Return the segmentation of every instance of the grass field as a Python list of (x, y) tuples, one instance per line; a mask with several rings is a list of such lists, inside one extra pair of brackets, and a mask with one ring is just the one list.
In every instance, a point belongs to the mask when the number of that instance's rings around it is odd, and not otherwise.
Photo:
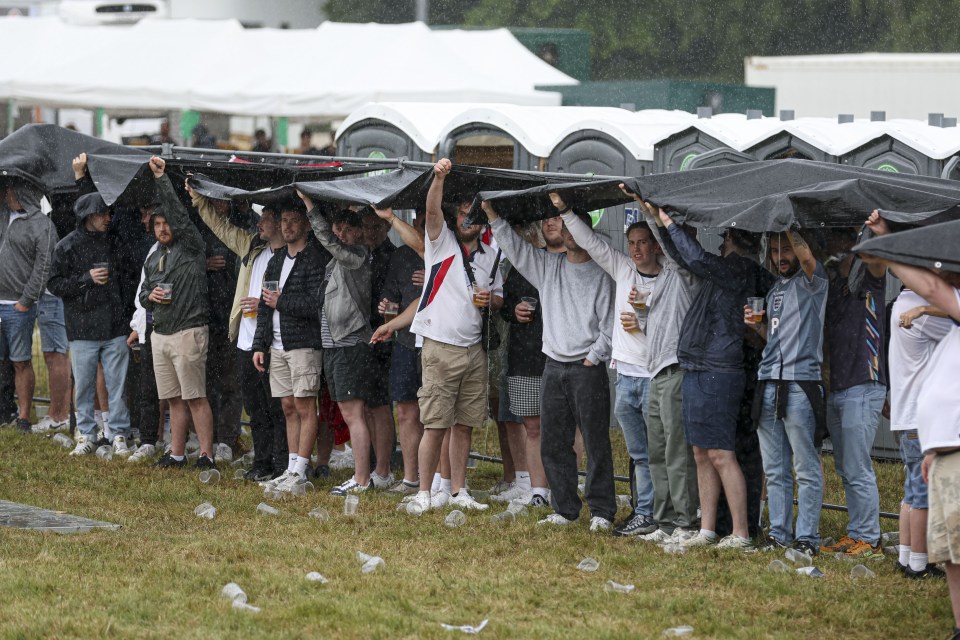
[[(254, 514), (262, 495), (258, 487), (230, 480), (232, 467), (218, 486), (204, 487), (192, 471), (167, 472), (89, 457), (76, 461), (43, 436), (21, 436), (9, 428), (0, 432), (0, 498), (122, 524), (123, 529), (65, 536), (0, 528), (0, 638), (75, 637), (220, 638), (338, 637), (347, 638), (444, 638), (462, 633), (442, 630), (439, 623), (475, 625), (489, 617), (484, 638), (654, 638), (669, 626), (692, 625), (698, 638), (938, 638), (950, 630), (950, 615), (944, 582), (915, 583), (896, 575), (892, 558), (871, 563), (876, 579), (858, 582), (849, 578), (850, 563), (822, 558), (815, 563), (827, 576), (822, 579), (772, 573), (765, 568), (773, 556), (704, 550), (669, 556), (657, 548), (587, 531), (585, 523), (565, 531), (536, 528), (534, 517), (505, 526), (490, 523), (487, 515), (469, 514), (462, 529), (446, 529), (441, 512), (414, 518), (396, 511), (396, 500), (383, 494), (361, 495), (359, 518), (342, 517), (342, 501), (320, 492), (310, 497), (278, 504), (279, 518)], [(898, 464), (878, 464), (883, 510), (896, 512), (902, 471)], [(261, 614), (234, 611), (218, 595), (223, 584), (238, 581)], [(471, 486), (482, 489), (496, 482), (499, 466), (482, 463), (468, 475)], [(373, 574), (361, 574), (356, 550), (384, 557), (386, 565)], [(845, 514), (824, 512), (821, 533), (836, 537), (842, 534)], [(479, 430), (474, 448), (497, 454), (496, 432)], [(844, 503), (828, 456), (828, 502)], [(208, 500), (219, 510), (213, 521), (195, 518), (192, 508)], [(602, 587), (608, 579), (637, 586), (632, 594), (606, 593)], [(601, 561), (594, 574), (576, 571), (576, 564), (587, 555)], [(334, 515), (322, 524), (304, 515), (315, 506), (324, 506)], [(307, 571), (320, 571), (330, 582), (323, 586), (303, 580)], [(616, 439), (618, 474), (626, 471), (622, 440)], [(896, 520), (883, 520), (884, 531), (896, 529)]]
[[(446, 529), (441, 512), (414, 518), (396, 511), (396, 499), (382, 494), (361, 495), (358, 519), (342, 516), (342, 500), (326, 495), (326, 488), (350, 474), (339, 472), (313, 496), (277, 504), (279, 518), (254, 514), (263, 493), (255, 486), (230, 480), (234, 468), (223, 468), (224, 480), (214, 488), (201, 485), (192, 471), (167, 472), (89, 457), (78, 461), (42, 436), (22, 436), (9, 429), (0, 431), (0, 498), (121, 524), (122, 530), (62, 536), (0, 527), (0, 638), (144, 637), (149, 638), (297, 638), (334, 634), (343, 638), (444, 638), (463, 635), (442, 629), (439, 623), (476, 625), (489, 617), (483, 638), (656, 638), (667, 628), (689, 624), (701, 638), (945, 638), (951, 618), (945, 582), (910, 582), (895, 573), (893, 558), (870, 563), (878, 578), (859, 582), (848, 577), (852, 564), (820, 557), (815, 564), (827, 575), (823, 580), (769, 572), (766, 567), (773, 557), (704, 550), (674, 556), (653, 547), (587, 531), (585, 524), (563, 531), (537, 529), (534, 516), (506, 526), (489, 523), (489, 512), (468, 515), (464, 528)], [(876, 463), (882, 511), (898, 512), (903, 467), (892, 463)], [(239, 582), (261, 614), (233, 611), (218, 591), (229, 581)], [(472, 487), (486, 488), (498, 480), (499, 466), (482, 463), (467, 476)], [(846, 524), (844, 513), (823, 511), (820, 534), (839, 538)], [(474, 450), (499, 456), (496, 429), (481, 429), (474, 435)], [(844, 504), (842, 489), (826, 455), (827, 485), (825, 503)], [(382, 556), (387, 564), (371, 575), (361, 574), (355, 551)], [(626, 475), (628, 462), (620, 433), (613, 431), (616, 473)], [(218, 508), (214, 521), (196, 519), (192, 508), (207, 500)], [(597, 573), (582, 573), (574, 567), (587, 555), (601, 561)], [(605, 593), (605, 581), (637, 585), (632, 594)], [(46, 396), (46, 371), (37, 353), (37, 396)], [(327, 507), (333, 518), (324, 524), (305, 516), (315, 506)], [(323, 586), (303, 580), (307, 571), (320, 571), (330, 582)], [(896, 520), (882, 519), (883, 531), (896, 531)]]

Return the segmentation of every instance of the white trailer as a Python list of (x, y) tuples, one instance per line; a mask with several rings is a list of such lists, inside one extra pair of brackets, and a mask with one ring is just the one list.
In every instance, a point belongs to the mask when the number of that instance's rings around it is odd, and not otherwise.
[(926, 121), (932, 112), (954, 117), (960, 109), (960, 54), (865, 53), (859, 54), (792, 56), (757, 56), (745, 58), (745, 85), (774, 88), (776, 92), (776, 109), (793, 110), (797, 117), (836, 117), (840, 114), (854, 114), (857, 118), (868, 117), (873, 111), (885, 111), (887, 119), (909, 118)]

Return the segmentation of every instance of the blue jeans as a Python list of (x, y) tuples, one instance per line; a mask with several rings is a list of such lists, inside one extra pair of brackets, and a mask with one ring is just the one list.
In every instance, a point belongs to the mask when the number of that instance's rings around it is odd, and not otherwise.
[(814, 446), (815, 419), (811, 405), (804, 392), (797, 384), (789, 383), (785, 419), (776, 419), (776, 383), (772, 381), (765, 385), (758, 432), (767, 484), (768, 506), (771, 526), (769, 533), (781, 543), (790, 544), (794, 539), (792, 523), (794, 486), (792, 470), (796, 471), (799, 507), (796, 528), (796, 539), (819, 547), (819, 523), (823, 494), (823, 480), (820, 457)]
[(16, 311), (15, 305), (1, 304), (0, 309), (0, 360), (9, 360), (13, 362), (24, 362), (32, 360), (32, 339), (33, 329), (38, 312), (38, 305), (34, 304), (25, 312)]
[(835, 467), (843, 482), (849, 516), (848, 535), (855, 540), (864, 540), (875, 546), (879, 544), (880, 536), (879, 509), (879, 494), (873, 465), (870, 456), (886, 395), (886, 387), (880, 383), (870, 382), (837, 391), (831, 391), (827, 401), (827, 424), (834, 451)]
[(129, 359), (129, 353), (125, 336), (119, 336), (110, 340), (104, 341), (75, 340), (70, 342), (72, 372), (74, 377), (78, 420), (78, 431), (84, 436), (95, 437), (97, 428), (94, 418), (94, 401), (96, 384), (97, 364), (102, 363), (108, 395), (110, 422), (110, 428), (114, 436), (129, 437), (130, 427), (130, 419), (128, 409), (124, 399), (124, 391)]
[(616, 398), (614, 414), (621, 427), (634, 470), (634, 488), (636, 503), (633, 515), (653, 516), (654, 492), (650, 470), (646, 426), (643, 412), (648, 399), (650, 379), (618, 374), (616, 384)]

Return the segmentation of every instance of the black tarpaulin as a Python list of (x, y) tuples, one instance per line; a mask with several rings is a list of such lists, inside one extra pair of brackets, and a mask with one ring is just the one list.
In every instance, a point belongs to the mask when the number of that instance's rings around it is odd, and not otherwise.
[(305, 194), (316, 200), (330, 203), (341, 207), (372, 204), (378, 207), (392, 207), (397, 209), (412, 208), (416, 207), (432, 177), (432, 170), (401, 168), (381, 173), (377, 172), (373, 175), (346, 178), (328, 181), (296, 182), (294, 186)]
[(650, 203), (670, 210), (677, 220), (698, 226), (739, 228), (751, 231), (781, 231), (796, 223), (802, 227), (859, 226), (875, 208), (887, 212), (891, 220), (911, 224), (929, 223), (957, 217), (960, 200), (960, 182), (802, 160), (774, 160), (631, 178), (625, 183)]
[[(623, 179), (607, 179), (588, 182), (562, 182), (549, 183), (522, 190), (494, 191), (484, 191), (479, 194), (482, 200), (490, 201), (498, 215), (511, 223), (549, 218), (558, 214), (550, 199), (549, 194), (554, 192), (558, 193), (566, 205), (576, 210), (586, 212), (606, 207), (619, 205), (633, 200), (631, 196), (625, 195), (619, 186)], [(480, 206), (477, 202), (472, 213)]]
[(953, 272), (960, 272), (960, 220), (931, 225), (871, 238), (860, 243), (854, 247), (854, 251), (871, 255), (898, 262), (921, 267), (941, 269)]
[[(87, 169), (91, 179), (106, 204), (110, 207), (119, 202), (123, 205), (136, 205), (139, 201), (138, 196), (152, 195), (155, 190), (153, 175), (147, 164), (152, 156), (147, 154), (130, 156), (126, 155), (110, 155), (88, 154)], [(120, 199), (127, 193), (127, 198)]]
[[(95, 138), (54, 125), (46, 124), (32, 124), (22, 127), (0, 141), (0, 176), (17, 177), (31, 182), (48, 195), (73, 191), (75, 187), (75, 180), (71, 160), (82, 153), (118, 156), (126, 156), (149, 159), (150, 155), (141, 151)], [(105, 175), (104, 180), (109, 180)]]

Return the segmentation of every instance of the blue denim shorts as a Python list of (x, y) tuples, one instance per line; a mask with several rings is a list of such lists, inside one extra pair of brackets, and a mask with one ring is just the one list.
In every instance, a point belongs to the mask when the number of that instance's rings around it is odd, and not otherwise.
[(922, 480), (921, 468), (923, 457), (917, 430), (902, 431), (899, 438), (900, 454), (905, 466), (904, 497), (903, 502), (916, 509), (928, 509), (928, 491), (927, 484)]
[(65, 328), (63, 303), (61, 299), (45, 292), (37, 305), (39, 311), (37, 319), (40, 331), (42, 353), (54, 352), (59, 353), (68, 353), (68, 342)]
[(27, 312), (18, 312), (13, 304), (1, 304), (0, 309), (0, 360), (7, 359), (13, 362), (21, 362), (30, 361), (32, 357), (32, 338), (33, 330), (38, 311), (35, 303)]
[(717, 449), (735, 451), (735, 442), (736, 430), (742, 396), (744, 392), (745, 376), (743, 372), (724, 372), (684, 371), (682, 387), (682, 409), (684, 432), (688, 444), (703, 449)]

